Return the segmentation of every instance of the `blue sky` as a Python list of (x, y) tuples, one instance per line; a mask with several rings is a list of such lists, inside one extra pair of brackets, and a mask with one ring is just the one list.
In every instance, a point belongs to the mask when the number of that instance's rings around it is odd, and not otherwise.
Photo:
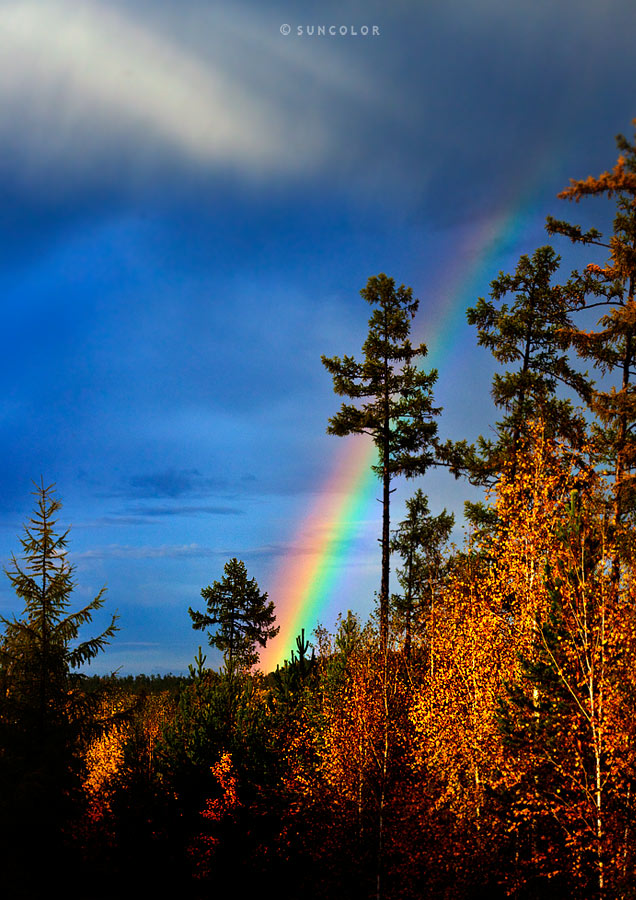
[[(534, 194), (518, 228), (462, 302), (470, 306), (498, 273), (548, 240), (542, 227), (547, 213), (605, 226), (608, 211), (600, 204), (570, 208), (554, 197), (570, 178), (599, 172), (615, 162), (614, 136), (636, 117), (635, 8), (631, 0), (506, 0), (310, 3), (113, 0), (1, 0), (0, 9), (0, 291), (3, 311), (0, 424), (0, 557), (6, 566), (31, 507), (32, 479), (57, 483), (76, 573), (78, 603), (108, 584), (108, 609), (119, 611), (121, 632), (93, 671), (183, 671), (202, 640), (190, 627), (187, 611), (232, 555), (243, 559), (263, 589), (269, 589), (301, 521), (336, 462), (339, 440), (325, 435), (326, 420), (339, 406), (319, 356), (360, 352), (369, 312), (358, 294), (369, 276), (382, 271), (411, 286), (421, 302), (417, 333), (426, 341), (426, 312), (437, 287), (462, 265), (459, 248), (529, 184)], [(488, 399), (492, 364), (463, 324), (439, 366), (440, 434), (473, 439), (495, 419)], [(374, 539), (349, 560), (354, 581), (341, 606), (370, 611), (380, 571)], [(436, 472), (422, 482), (434, 512), (445, 506), (460, 513), (468, 487)], [(6, 580), (0, 589), (0, 613), (21, 612)], [(346, 35), (309, 36), (307, 26), (346, 26)], [(566, 270), (574, 260), (570, 247), (558, 244)], [(365, 25), (377, 27), (378, 35), (351, 35)]]

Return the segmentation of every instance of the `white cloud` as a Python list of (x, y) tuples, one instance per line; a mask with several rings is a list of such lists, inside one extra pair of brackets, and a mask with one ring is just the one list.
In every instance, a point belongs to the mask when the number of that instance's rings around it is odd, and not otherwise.
[(136, 546), (113, 544), (76, 553), (71, 554), (73, 562), (96, 559), (147, 559), (170, 558), (197, 558), (218, 556), (221, 552), (194, 543), (184, 545)]
[(144, 22), (105, 4), (72, 0), (16, 0), (0, 4), (0, 135), (31, 177), (55, 174), (61, 167), (80, 177), (85, 169), (93, 169), (100, 158), (106, 161), (113, 151), (130, 155), (138, 167), (152, 166), (156, 158), (171, 153), (200, 165), (219, 164), (258, 173), (286, 169), (322, 152), (324, 135), (315, 127), (305, 139), (271, 92), (271, 85), (260, 88), (249, 81), (250, 61), (243, 58), (240, 66), (228, 66), (228, 49), (223, 50), (224, 34), (213, 34), (205, 56)]

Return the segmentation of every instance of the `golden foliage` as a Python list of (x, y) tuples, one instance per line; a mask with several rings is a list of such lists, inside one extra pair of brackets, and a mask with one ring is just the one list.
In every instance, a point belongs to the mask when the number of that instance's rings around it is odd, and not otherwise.
[(230, 752), (224, 752), (216, 763), (210, 767), (210, 771), (216, 782), (220, 794), (216, 797), (207, 799), (200, 815), (204, 819), (209, 830), (204, 833), (199, 834), (188, 850), (189, 855), (192, 861), (194, 874), (197, 879), (207, 878), (212, 872), (214, 857), (220, 843), (218, 836), (214, 832), (214, 828), (236, 812), (240, 805), (238, 794), (238, 778), (235, 771)]
[(492, 494), (498, 522), (494, 534), (479, 541), (457, 562), (442, 596), (429, 615), (429, 669), (424, 683), (415, 696), (410, 716), (419, 741), (413, 763), (430, 778), (436, 809), (450, 811), (455, 818), (479, 832), (486, 798), (507, 768), (507, 755), (497, 717), (508, 683), (519, 677), (519, 657), (529, 652), (536, 635), (536, 624), (546, 616), (549, 600), (544, 573), (559, 548), (558, 530), (579, 475), (571, 455), (546, 438), (539, 422), (529, 428), (531, 438), (525, 452), (517, 457), (514, 480), (504, 473)]
[(96, 822), (110, 813), (110, 802), (116, 789), (117, 778), (123, 769), (125, 748), (134, 727), (140, 728), (147, 753), (147, 765), (152, 766), (154, 748), (171, 711), (171, 705), (167, 694), (154, 694), (145, 698), (142, 708), (135, 710), (134, 717), (125, 714), (133, 708), (133, 698), (127, 695), (120, 695), (105, 699), (102, 704), (100, 719), (107, 724), (99, 735), (88, 746), (85, 756), (86, 773), (83, 786), (88, 798), (88, 819)]
[(610, 197), (616, 193), (631, 193), (636, 195), (636, 173), (626, 170), (626, 159), (620, 155), (614, 168), (611, 173), (606, 171), (597, 177), (591, 176), (581, 180), (570, 179), (570, 187), (563, 190), (557, 196), (562, 199), (572, 199), (577, 202), (583, 197), (603, 193)]

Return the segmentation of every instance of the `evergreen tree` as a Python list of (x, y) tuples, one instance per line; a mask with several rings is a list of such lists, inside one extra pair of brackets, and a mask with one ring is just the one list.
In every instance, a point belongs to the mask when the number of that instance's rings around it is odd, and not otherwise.
[[(507, 411), (504, 419), (497, 424), (498, 445), (480, 439), (486, 465), (502, 471), (498, 456), (518, 453), (525, 425), (529, 420), (541, 418), (546, 428), (546, 437), (563, 437), (573, 444), (580, 441), (584, 425), (580, 415), (575, 414), (569, 401), (557, 397), (557, 388), (562, 385), (586, 397), (589, 393), (589, 385), (583, 376), (572, 368), (566, 354), (568, 342), (564, 332), (571, 323), (570, 315), (572, 304), (564, 288), (550, 283), (552, 275), (558, 270), (560, 259), (549, 245), (537, 249), (531, 257), (521, 256), (514, 275), (501, 273), (491, 284), (491, 301), (480, 298), (476, 306), (467, 310), (468, 323), (478, 327), (479, 344), (488, 348), (497, 362), (506, 365), (517, 361), (518, 370), (495, 374), (491, 393), (496, 406)], [(506, 295), (515, 293), (514, 303), (497, 305)]]
[(399, 475), (412, 477), (423, 474), (435, 461), (434, 449), (437, 425), (433, 418), (441, 411), (433, 406), (432, 391), (438, 372), (423, 373), (414, 362), (427, 354), (424, 343), (414, 349), (409, 339), (412, 320), (420, 302), (412, 297), (412, 289), (401, 286), (397, 289), (393, 279), (381, 274), (369, 279), (361, 295), (375, 309), (369, 320), (369, 334), (362, 348), (364, 359), (360, 362), (351, 356), (322, 358), (322, 362), (332, 376), (335, 394), (364, 402), (358, 405), (343, 403), (339, 412), (329, 420), (328, 433), (341, 436), (357, 433), (371, 436), (378, 451), (379, 460), (373, 471), (382, 479), (382, 569), (380, 593), (380, 645), (386, 650), (388, 638), (390, 554), (390, 500), (392, 480)]
[(595, 433), (598, 461), (610, 470), (614, 487), (614, 522), (617, 526), (625, 515), (633, 512), (636, 506), (636, 388), (634, 382), (636, 371), (636, 302), (634, 294), (636, 286), (636, 145), (620, 134), (616, 139), (620, 155), (613, 171), (582, 180), (571, 179), (570, 187), (559, 193), (559, 198), (578, 201), (585, 197), (603, 196), (617, 201), (611, 236), (606, 241), (595, 227), (584, 233), (580, 226), (548, 216), (547, 227), (548, 233), (565, 235), (575, 244), (599, 247), (610, 254), (605, 266), (590, 262), (583, 272), (573, 271), (569, 287), (581, 310), (600, 309), (606, 311), (599, 321), (601, 328), (598, 332), (571, 327), (569, 337), (579, 355), (588, 360), (605, 376), (602, 386), (592, 393), (589, 404), (599, 423)]
[[(568, 289), (551, 283), (552, 277), (558, 270), (560, 259), (549, 245), (537, 249), (532, 256), (522, 255), (513, 274), (500, 273), (491, 283), (490, 300), (480, 298), (475, 306), (467, 310), (468, 323), (478, 328), (478, 344), (488, 348), (497, 362), (509, 368), (493, 376), (492, 395), (496, 407), (506, 413), (496, 425), (495, 441), (480, 437), (476, 447), (463, 443), (446, 445), (444, 452), (474, 484), (491, 486), (507, 466), (514, 479), (517, 456), (525, 448), (528, 421), (542, 419), (547, 437), (561, 437), (574, 446), (580, 446), (585, 430), (583, 416), (574, 409), (570, 400), (558, 396), (558, 388), (565, 388), (585, 398), (590, 396), (590, 386), (585, 376), (573, 368), (567, 356), (572, 311), (576, 304)], [(488, 525), (488, 514), (481, 504), (466, 503), (467, 516), (476, 524)], [(503, 302), (510, 294), (515, 295), (512, 303)]]
[(248, 669), (258, 661), (258, 646), (264, 647), (269, 639), (275, 637), (280, 628), (275, 625), (274, 603), (268, 600), (267, 593), (261, 593), (255, 579), (248, 579), (245, 563), (233, 557), (224, 566), (224, 578), (201, 590), (201, 594), (207, 605), (207, 612), (203, 613), (189, 608), (194, 630), (202, 630), (218, 625), (216, 631), (208, 631), (209, 643), (223, 652), (228, 673)]
[(4, 842), (15, 849), (17, 859), (31, 840), (43, 855), (53, 855), (71, 810), (70, 801), (77, 787), (81, 748), (96, 726), (96, 695), (85, 690), (86, 677), (76, 669), (94, 658), (114, 635), (116, 616), (101, 634), (88, 640), (78, 641), (80, 630), (105, 603), (105, 588), (86, 606), (74, 612), (69, 611), (74, 582), (66, 551), (68, 532), (57, 534), (55, 515), (62, 505), (54, 493), (54, 485), (44, 486), (43, 482), (35, 489), (36, 505), (22, 539), (23, 558), (20, 563), (13, 555), (7, 576), (25, 607), (20, 618), (0, 618), (4, 631), (0, 639), (0, 807), (0, 818), (9, 829)]
[(407, 502), (407, 515), (394, 534), (391, 546), (393, 552), (397, 552), (403, 561), (403, 566), (397, 573), (399, 582), (403, 590), (403, 595), (393, 595), (393, 606), (404, 627), (404, 652), (407, 659), (411, 657), (412, 633), (414, 621), (424, 605), (432, 604), (435, 587), (439, 582), (442, 574), (442, 548), (448, 539), (454, 524), (454, 516), (444, 509), (438, 516), (431, 516), (427, 498), (419, 488)]

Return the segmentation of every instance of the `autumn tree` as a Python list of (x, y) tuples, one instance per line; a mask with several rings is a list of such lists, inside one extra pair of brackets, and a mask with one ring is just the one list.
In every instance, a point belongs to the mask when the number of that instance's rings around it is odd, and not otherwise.
[(435, 460), (434, 445), (437, 428), (435, 417), (441, 411), (434, 407), (432, 390), (437, 378), (437, 371), (426, 373), (417, 368), (416, 360), (427, 355), (425, 344), (413, 347), (409, 339), (412, 321), (420, 302), (412, 296), (412, 289), (404, 286), (396, 287), (394, 279), (381, 274), (369, 279), (361, 295), (374, 309), (369, 321), (369, 332), (362, 349), (365, 358), (360, 362), (351, 356), (322, 358), (322, 362), (332, 376), (335, 393), (361, 403), (343, 403), (338, 413), (329, 420), (328, 433), (336, 435), (365, 434), (372, 438), (378, 451), (379, 463), (372, 468), (382, 481), (382, 559), (380, 597), (380, 638), (382, 647), (387, 647), (389, 616), (390, 536), (390, 501), (393, 479), (402, 474), (408, 478), (423, 474)]
[(411, 762), (419, 791), (428, 805), (425, 840), (426, 844), (428, 890), (422, 896), (456, 897), (479, 896), (480, 887), (484, 896), (496, 896), (496, 892), (484, 890), (492, 873), (498, 845), (497, 829), (492, 807), (492, 788), (497, 776), (497, 766), (503, 759), (502, 743), (495, 721), (496, 701), (502, 690), (502, 677), (514, 664), (514, 648), (502, 625), (501, 613), (489, 595), (488, 576), (476, 555), (466, 553), (456, 564), (435, 606), (433, 627), (430, 633), (429, 664), (422, 684), (414, 689), (409, 713), (415, 732)]
[(584, 497), (573, 489), (556, 531), (557, 542), (542, 575), (550, 606), (542, 616), (538, 614), (530, 646), (520, 656), (520, 670), (508, 686), (500, 721), (507, 751), (505, 807), (517, 841), (515, 852), (521, 863), (516, 879), (532, 876), (549, 884), (588, 897), (620, 896), (621, 867), (624, 851), (624, 824), (632, 812), (629, 799), (633, 786), (633, 759), (627, 754), (623, 735), (629, 734), (634, 716), (633, 695), (634, 677), (624, 669), (626, 655), (634, 652), (634, 621), (632, 589), (625, 583), (618, 598), (613, 587), (608, 507), (599, 486)]
[(584, 198), (596, 196), (615, 200), (616, 210), (611, 234), (605, 239), (597, 228), (582, 231), (581, 227), (549, 216), (546, 227), (549, 233), (563, 235), (580, 246), (598, 248), (606, 255), (605, 263), (590, 262), (582, 272), (573, 271), (568, 289), (582, 311), (593, 310), (603, 311), (597, 331), (588, 331), (580, 327), (570, 327), (568, 336), (580, 357), (589, 361), (606, 377), (590, 396), (589, 405), (598, 420), (595, 436), (598, 463), (606, 467), (611, 475), (614, 493), (613, 505), (615, 525), (633, 511), (636, 496), (636, 393), (634, 382), (636, 371), (636, 301), (634, 295), (636, 283), (636, 145), (620, 134), (616, 139), (620, 155), (613, 170), (581, 180), (571, 179), (569, 186), (558, 197), (577, 202)]
[(498, 848), (505, 845), (505, 828), (500, 820), (496, 790), (506, 763), (504, 740), (496, 722), (499, 704), (505, 694), (505, 685), (517, 676), (520, 656), (531, 656), (538, 621), (543, 620), (549, 607), (549, 591), (544, 579), (545, 566), (557, 553), (563, 510), (577, 477), (576, 456), (547, 437), (541, 423), (528, 423), (528, 451), (517, 460), (507, 459), (503, 472), (490, 497), (496, 520), (492, 530), (472, 536), (464, 552), (455, 554), (449, 575), (431, 611), (429, 665), (423, 687), (415, 691), (411, 716), (418, 735), (415, 758), (428, 789), (441, 835), (438, 842), (453, 844), (439, 855), (439, 866), (447, 865), (446, 857), (451, 850), (468, 883), (485, 875), (478, 866), (495, 866)]
[(335, 646), (339, 677), (323, 692), (322, 727), (320, 735), (318, 764), (320, 775), (333, 792), (334, 815), (338, 823), (338, 840), (345, 846), (348, 857), (354, 859), (356, 885), (351, 885), (349, 891), (379, 898), (392, 895), (391, 886), (394, 876), (390, 862), (400, 844), (397, 823), (401, 823), (400, 806), (402, 795), (400, 789), (410, 733), (408, 721), (409, 687), (401, 675), (399, 654), (378, 652), (378, 633), (370, 626), (360, 629), (350, 614), (340, 625)]

